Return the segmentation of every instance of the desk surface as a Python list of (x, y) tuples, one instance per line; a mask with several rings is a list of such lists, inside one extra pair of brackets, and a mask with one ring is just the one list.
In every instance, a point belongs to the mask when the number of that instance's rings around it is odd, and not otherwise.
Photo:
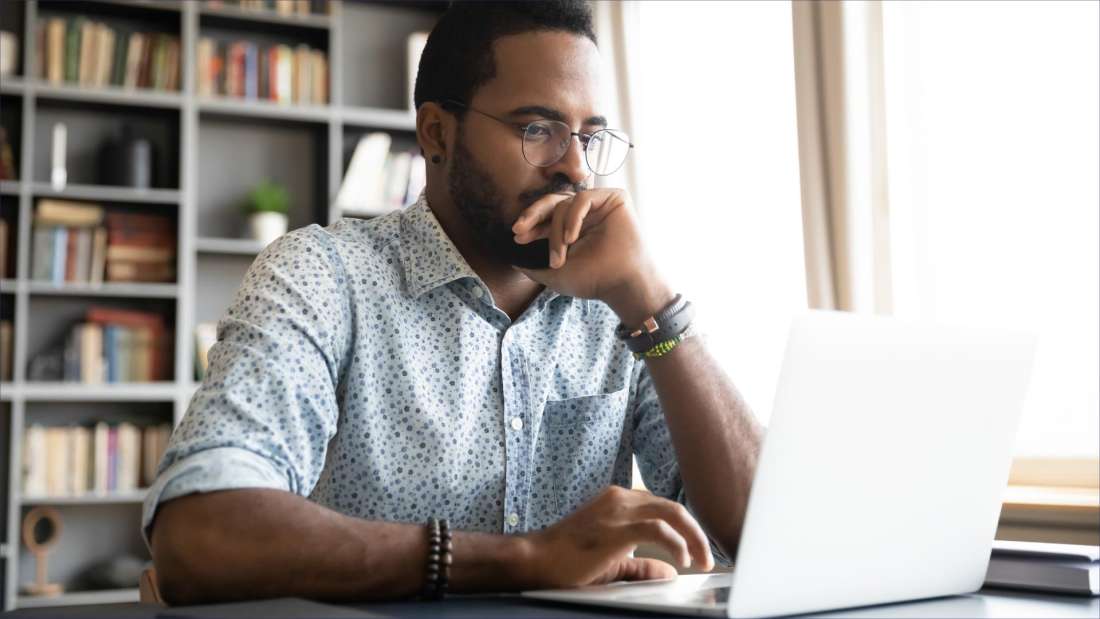
[[(11, 613), (6, 617), (69, 617), (73, 618), (166, 619), (198, 618), (209, 619), (261, 616), (271, 619), (340, 619), (394, 617), (426, 617), (452, 619), (464, 618), (527, 617), (563, 619), (640, 616), (636, 613), (527, 601), (511, 595), (458, 596), (441, 603), (406, 602), (341, 606), (317, 603), (299, 599), (272, 600), (237, 604), (165, 608), (153, 605), (131, 604), (24, 609)], [(867, 618), (948, 617), (1031, 618), (1035, 617), (1100, 618), (1100, 599), (991, 590), (985, 590), (977, 594), (803, 616)]]

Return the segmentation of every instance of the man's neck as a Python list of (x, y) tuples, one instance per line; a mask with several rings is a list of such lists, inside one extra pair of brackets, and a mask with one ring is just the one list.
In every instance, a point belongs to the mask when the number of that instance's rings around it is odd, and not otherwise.
[(543, 289), (542, 285), (528, 278), (508, 264), (500, 262), (491, 256), (478, 244), (469, 227), (462, 218), (445, 189), (429, 187), (426, 193), (428, 205), (443, 229), (459, 252), (474, 271), (490, 290), (496, 306), (506, 313), (512, 321), (516, 320)]

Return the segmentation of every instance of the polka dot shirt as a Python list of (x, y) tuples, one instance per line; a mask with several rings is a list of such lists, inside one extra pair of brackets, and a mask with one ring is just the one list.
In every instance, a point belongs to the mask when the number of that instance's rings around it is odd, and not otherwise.
[(632, 486), (632, 454), (649, 491), (687, 505), (669, 432), (649, 373), (613, 335), (618, 319), (604, 303), (542, 292), (514, 322), (494, 304), (492, 295), (448, 238), (423, 198), (407, 208), (372, 220), (344, 219), (326, 228), (314, 225), (291, 232), (270, 245), (256, 259), (218, 327), (206, 377), (172, 437), (144, 506), (142, 533), (147, 537), (157, 505), (185, 494), (235, 488), (272, 488), (293, 492), (341, 513), (366, 519), (419, 523), (431, 517), (447, 517), (455, 529), (512, 534), (542, 528), (554, 523), (609, 485)]

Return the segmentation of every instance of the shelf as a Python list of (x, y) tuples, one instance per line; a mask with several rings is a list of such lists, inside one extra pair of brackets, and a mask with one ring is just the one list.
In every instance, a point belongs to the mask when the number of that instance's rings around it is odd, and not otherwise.
[(195, 242), (195, 250), (200, 253), (255, 256), (266, 247), (264, 243), (250, 239), (215, 238), (208, 237), (204, 238), (197, 238)]
[(283, 104), (269, 101), (245, 99), (213, 97), (200, 97), (198, 101), (198, 108), (200, 113), (247, 118), (259, 118), (305, 122), (316, 122), (321, 123), (328, 122), (333, 115), (332, 108), (327, 105), (311, 105)]
[(61, 595), (52, 597), (37, 597), (21, 595), (17, 597), (16, 608), (52, 607), (78, 605), (117, 604), (139, 602), (140, 597), (139, 588), (125, 589), (98, 591), (89, 591), (65, 593)]
[(0, 382), (0, 401), (5, 402), (10, 402), (12, 399), (12, 394), (14, 390), (14, 385), (10, 382)]
[(15, 196), (19, 195), (20, 189), (20, 181), (6, 180), (4, 181), (0, 181), (0, 195), (4, 195)]
[(169, 13), (179, 13), (182, 9), (182, 4), (180, 0), (90, 0), (92, 1), (84, 0), (89, 4), (97, 4), (109, 6), (119, 6), (128, 9), (136, 9), (157, 11)]
[(172, 189), (140, 189), (117, 186), (88, 185), (70, 184), (60, 191), (54, 190), (49, 183), (41, 182), (32, 183), (31, 192), (35, 197), (134, 203), (179, 204), (180, 200), (180, 191)]
[(416, 115), (412, 111), (356, 107), (344, 107), (339, 110), (338, 117), (345, 125), (374, 128), (410, 131), (416, 131)]
[(86, 402), (90, 401), (113, 402), (173, 402), (178, 387), (171, 382), (99, 384), (91, 384), (56, 382), (29, 382), (13, 385), (12, 391), (29, 401), (67, 401)]
[(40, 80), (32, 84), (29, 90), (39, 98), (68, 101), (82, 101), (127, 106), (142, 107), (177, 108), (181, 107), (182, 97), (178, 91), (162, 91), (140, 88), (129, 89), (120, 87), (89, 87), (64, 84), (54, 84)]
[(142, 503), (146, 496), (148, 489), (144, 488), (129, 492), (114, 492), (102, 495), (92, 494), (92, 493), (76, 496), (26, 496), (21, 498), (21, 504), (25, 506), (36, 505), (52, 505), (57, 506), (80, 505), (97, 505)]
[(160, 298), (173, 298), (177, 296), (179, 287), (173, 283), (140, 283), (108, 282), (100, 284), (95, 284), (68, 282), (61, 284), (55, 284), (51, 282), (31, 280), (27, 282), (27, 289), (29, 293), (34, 295), (71, 296)]
[(332, 21), (329, 15), (319, 14), (285, 16), (270, 10), (252, 10), (229, 6), (219, 7), (211, 7), (203, 5), (199, 9), (200, 16), (226, 22), (236, 22), (250, 24), (276, 24), (281, 26), (313, 30), (326, 31), (331, 29)]
[(26, 83), (23, 78), (13, 76), (0, 79), (0, 94), (21, 95), (25, 93), (26, 87)]
[(18, 280), (12, 279), (4, 279), (0, 281), (0, 293), (8, 293), (13, 294), (17, 292), (18, 288)]

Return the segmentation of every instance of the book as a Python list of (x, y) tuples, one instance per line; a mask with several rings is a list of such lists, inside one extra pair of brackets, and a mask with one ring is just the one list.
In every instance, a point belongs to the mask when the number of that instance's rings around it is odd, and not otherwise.
[(81, 46), (81, 41), (82, 23), (84, 18), (69, 18), (65, 20), (65, 34), (64, 69), (64, 81), (71, 82), (75, 82), (79, 80), (80, 74), (80, 66), (79, 62)]
[(8, 246), (9, 228), (6, 220), (0, 218), (0, 279), (8, 277)]
[(92, 489), (96, 494), (105, 495), (109, 490), (108, 462), (109, 454), (109, 425), (103, 421), (99, 421), (94, 425), (93, 432), (93, 478)]
[(95, 284), (102, 283), (104, 275), (106, 261), (107, 241), (107, 230), (103, 227), (98, 227), (94, 229), (90, 265), (89, 282)]
[(1060, 544), (995, 540), (985, 580), (985, 586), (1096, 596), (1100, 596), (1100, 546)]
[(388, 212), (381, 203), (386, 161), (391, 142), (389, 134), (382, 132), (373, 132), (366, 135), (359, 140), (354, 151), (346, 173), (336, 198), (336, 205), (343, 211), (351, 214), (371, 216)]
[(50, 83), (59, 84), (65, 79), (65, 72), (66, 26), (65, 20), (61, 18), (49, 18), (46, 23), (46, 54), (40, 63), (44, 65), (46, 78)]
[(7, 131), (4, 127), (0, 127), (0, 180), (15, 180), (18, 176), (13, 149), (7, 137)]
[(13, 324), (10, 320), (0, 321), (0, 381), (12, 381), (13, 357), (14, 343)]
[(41, 199), (37, 202), (34, 222), (38, 224), (77, 227), (98, 225), (104, 219), (104, 211), (102, 207), (81, 202), (52, 199)]
[(22, 473), (23, 477), (23, 493), (28, 496), (43, 496), (47, 494), (47, 439), (46, 428), (39, 424), (31, 424), (24, 432)]

